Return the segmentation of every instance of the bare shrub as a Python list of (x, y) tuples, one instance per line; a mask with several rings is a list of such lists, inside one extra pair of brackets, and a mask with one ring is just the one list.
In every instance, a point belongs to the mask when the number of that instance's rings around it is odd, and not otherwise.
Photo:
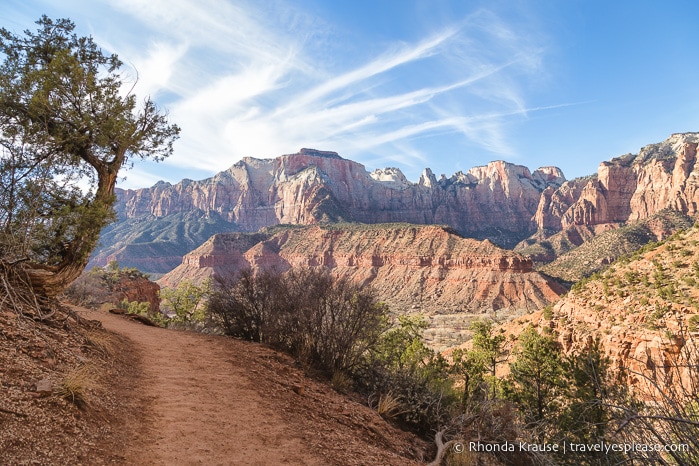
[(104, 303), (110, 300), (111, 289), (105, 277), (104, 270), (99, 268), (95, 268), (79, 276), (64, 292), (66, 297), (71, 303), (88, 308), (95, 309)]
[(329, 376), (337, 372), (349, 372), (360, 363), (366, 350), (377, 342), (386, 326), (386, 306), (378, 302), (373, 291), (331, 276), (322, 270), (302, 269), (297, 271), (293, 270), (283, 275), (272, 271), (261, 272), (256, 275), (250, 270), (243, 271), (236, 277), (217, 277), (216, 287), (209, 300), (208, 311), (218, 319), (226, 334), (253, 341), (267, 343), (298, 358), (308, 365), (325, 373)]

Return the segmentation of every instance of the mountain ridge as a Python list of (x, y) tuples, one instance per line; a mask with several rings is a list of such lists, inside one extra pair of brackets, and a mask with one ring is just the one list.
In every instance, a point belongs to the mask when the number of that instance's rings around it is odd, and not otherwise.
[[(607, 230), (651, 216), (663, 209), (670, 208), (690, 216), (697, 214), (699, 199), (699, 166), (696, 155), (699, 133), (675, 133), (663, 142), (643, 147), (638, 154), (628, 154), (601, 163), (597, 174), (569, 180), (556, 167), (543, 167), (531, 172), (528, 168), (502, 161), (497, 161), (438, 179), (428, 167), (416, 183), (409, 182), (399, 169), (391, 167), (368, 172), (363, 165), (341, 157), (335, 152), (306, 149), (272, 159), (244, 158), (227, 170), (201, 181), (184, 180), (174, 185), (162, 182), (140, 190), (117, 190), (117, 212), (121, 220), (104, 231), (102, 244), (93, 256), (92, 265), (103, 265), (114, 258), (126, 266), (153, 267), (148, 272), (165, 273), (173, 269), (185, 254), (202, 244), (212, 234), (232, 231), (251, 232), (277, 224), (315, 224), (349, 221), (365, 223), (406, 222), (416, 224), (447, 224), (464, 236), (492, 241), (509, 249), (527, 238), (527, 246), (533, 246), (560, 232), (585, 240)], [(178, 216), (188, 216), (186, 223), (210, 225), (197, 235), (172, 233), (169, 226), (181, 221)], [(117, 232), (127, 224), (133, 229), (146, 228), (157, 240), (151, 241), (136, 233), (120, 242)], [(547, 261), (556, 259), (558, 253), (546, 256)], [(143, 261), (143, 251), (152, 256)]]
[[(101, 244), (92, 256), (91, 265), (104, 265), (113, 259), (127, 266), (138, 267), (149, 273), (165, 273), (175, 267), (178, 259), (205, 241), (208, 237), (177, 237), (171, 233), (171, 225), (188, 217), (187, 223), (209, 223), (208, 233), (235, 231), (251, 232), (277, 224), (312, 224), (345, 221), (372, 223), (405, 222), (419, 224), (448, 224), (461, 234), (512, 246), (535, 230), (531, 218), (537, 207), (541, 191), (547, 187), (559, 185), (566, 179), (557, 167), (542, 167), (532, 172), (526, 167), (500, 161), (437, 179), (428, 167), (416, 184), (408, 181), (399, 169), (391, 167), (368, 172), (362, 164), (342, 158), (335, 152), (302, 149), (296, 154), (288, 154), (272, 159), (245, 158), (226, 170), (202, 181), (183, 180), (175, 185), (161, 181), (149, 188), (134, 190), (116, 189), (117, 202), (115, 208), (119, 221), (104, 230)], [(154, 238), (162, 235), (155, 249), (163, 249), (163, 254), (151, 257), (150, 265), (127, 251), (130, 244), (149, 251), (144, 245), (150, 242), (135, 231), (144, 226)]]

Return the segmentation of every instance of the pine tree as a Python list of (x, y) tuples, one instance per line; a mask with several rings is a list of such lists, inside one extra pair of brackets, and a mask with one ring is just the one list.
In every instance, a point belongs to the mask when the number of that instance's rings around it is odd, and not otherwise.
[(490, 386), (490, 395), (491, 399), (495, 399), (497, 395), (498, 380), (496, 376), (497, 366), (507, 360), (505, 357), (506, 353), (505, 349), (506, 337), (502, 334), (496, 334), (491, 321), (475, 321), (471, 323), (470, 329), (473, 331), (473, 350), (483, 362), (485, 368), (489, 375), (487, 382)]
[(513, 383), (513, 389), (509, 396), (517, 403), (525, 421), (525, 427), (532, 432), (534, 437), (538, 442), (543, 443), (546, 439), (550, 439), (556, 430), (558, 415), (565, 392), (566, 379), (559, 345), (552, 337), (539, 334), (533, 327), (529, 327), (520, 336), (518, 346), (515, 350), (516, 360), (510, 364), (510, 378)]

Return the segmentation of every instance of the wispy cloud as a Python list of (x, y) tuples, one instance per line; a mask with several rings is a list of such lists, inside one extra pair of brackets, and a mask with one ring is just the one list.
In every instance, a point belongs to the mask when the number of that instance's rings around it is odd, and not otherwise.
[[(320, 19), (277, 0), (270, 15), (270, 4), (205, 0), (198, 2), (183, 0), (104, 0), (111, 8), (131, 18), (131, 25), (123, 37), (105, 37), (110, 46), (139, 72), (136, 94), (149, 94), (169, 108), (172, 119), (184, 128), (174, 156), (166, 163), (186, 169), (223, 170), (243, 156), (271, 157), (307, 146), (336, 151), (363, 162), (389, 161), (398, 166), (417, 167), (430, 159), (420, 141), (446, 135), (471, 147), (475, 145), (497, 156), (514, 153), (507, 141), (507, 119), (526, 118), (528, 110), (522, 83), (539, 77), (542, 70), (542, 48), (533, 36), (484, 9), (421, 37), (386, 44), (377, 52), (352, 56), (351, 65), (342, 60), (343, 44), (333, 42), (334, 31)], [(133, 174), (129, 180), (150, 180), (154, 174)], [(139, 41), (130, 40), (127, 34), (138, 34)]]

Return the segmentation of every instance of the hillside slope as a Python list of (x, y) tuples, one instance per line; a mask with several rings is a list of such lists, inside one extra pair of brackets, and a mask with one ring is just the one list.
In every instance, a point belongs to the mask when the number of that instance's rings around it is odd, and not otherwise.
[[(630, 256), (619, 260), (606, 270), (576, 284), (568, 295), (556, 304), (548, 317), (541, 311), (510, 323), (507, 331), (516, 334), (530, 323), (555, 333), (566, 352), (576, 352), (586, 348), (594, 339), (599, 339), (604, 351), (611, 358), (613, 368), (619, 371), (623, 368), (641, 374), (651, 371), (659, 371), (667, 376), (667, 380), (683, 381), (691, 386), (697, 381), (685, 379), (691, 373), (684, 368), (679, 375), (671, 373), (675, 364), (692, 368), (696, 361), (687, 361), (687, 357), (697, 358), (697, 340), (699, 336), (699, 228), (695, 226), (687, 230), (676, 233), (663, 243), (650, 243)], [(632, 386), (638, 384), (643, 391), (644, 378), (632, 376), (626, 381)]]
[[(534, 267), (549, 276), (571, 282), (575, 282), (602, 270), (622, 255), (630, 254), (649, 243), (663, 240), (679, 230), (691, 227), (693, 222), (691, 218), (675, 210), (664, 209), (650, 217), (624, 225), (609, 224), (597, 226), (597, 233), (587, 226), (571, 227), (530, 247), (514, 249), (522, 254), (537, 257), (544, 254), (557, 259), (543, 265)], [(536, 248), (542, 248), (544, 252), (538, 252)], [(576, 244), (570, 240), (575, 240)], [(575, 236), (570, 235), (574, 232)]]

